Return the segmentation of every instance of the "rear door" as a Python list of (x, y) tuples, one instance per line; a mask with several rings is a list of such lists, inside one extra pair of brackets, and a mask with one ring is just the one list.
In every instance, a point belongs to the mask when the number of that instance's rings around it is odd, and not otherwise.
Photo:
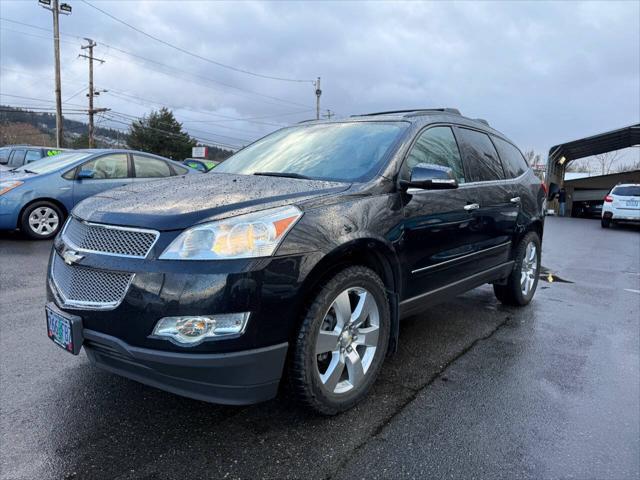
[(519, 208), (510, 184), (505, 177), (505, 173), (495, 147), (488, 134), (479, 130), (458, 126), (455, 130), (462, 152), (466, 175), (469, 181), (462, 188), (466, 190), (475, 221), (472, 236), (473, 250), (476, 254), (476, 266), (482, 270), (505, 262), (509, 259), (511, 243), (517, 223)]
[[(99, 156), (84, 163), (76, 171), (76, 178), (73, 183), (73, 199), (75, 204), (88, 197), (116, 187), (127, 185), (131, 182), (128, 163), (128, 155), (125, 153), (113, 153)], [(83, 170), (89, 170), (93, 172), (93, 178), (77, 178), (77, 174)]]
[[(403, 223), (403, 240), (400, 254), (405, 268), (405, 289), (402, 300), (411, 299), (457, 280), (473, 267), (466, 262), (466, 257), (473, 249), (474, 232), (472, 215), (465, 209), (467, 202), (467, 192), (462, 188), (442, 190), (432, 190), (410, 189), (404, 194)], [(418, 135), (405, 160), (400, 174), (402, 179), (409, 179), (413, 168), (422, 163), (442, 165), (452, 168), (460, 185), (466, 181), (460, 153), (451, 127), (447, 125), (430, 126)]]

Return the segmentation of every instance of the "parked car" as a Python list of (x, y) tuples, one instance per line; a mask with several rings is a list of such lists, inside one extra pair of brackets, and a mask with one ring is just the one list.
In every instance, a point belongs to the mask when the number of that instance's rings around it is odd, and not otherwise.
[(183, 161), (183, 163), (191, 168), (198, 170), (205, 173), (211, 170), (217, 166), (221, 162), (212, 160), (202, 159), (198, 159), (188, 158)]
[(601, 224), (603, 228), (609, 228), (612, 224), (621, 222), (640, 223), (640, 184), (619, 184), (613, 188), (609, 194), (605, 197), (602, 212)]
[(54, 244), (50, 263), (46, 312), (49, 338), (76, 355), (82, 346), (93, 363), (111, 372), (190, 398), (225, 404), (248, 404), (273, 398), (285, 371), (297, 400), (318, 412), (329, 415), (348, 409), (363, 399), (375, 380), (387, 353), (398, 346), (399, 319), (488, 282), (501, 302), (522, 307), (530, 302), (537, 287), (543, 231), (544, 189), (515, 144), (482, 121), (467, 119), (451, 108), (364, 115), (347, 120), (310, 122), (279, 130), (243, 149), (207, 174), (119, 189), (88, 199), (77, 205)]
[(600, 218), (602, 214), (603, 202), (602, 200), (587, 200), (583, 201), (573, 201), (571, 217), (577, 217)]
[(0, 171), (10, 170), (41, 159), (54, 156), (69, 150), (60, 148), (48, 147), (43, 147), (27, 145), (17, 145), (0, 148), (0, 163), (4, 163), (0, 167)]
[(157, 156), (140, 152), (123, 150), (82, 150), (64, 153), (9, 171), (3, 172), (0, 181), (0, 230), (12, 230), (18, 228), (27, 236), (33, 239), (47, 239), (56, 235), (68, 214), (77, 203), (88, 197), (116, 187), (148, 181), (152, 179), (195, 173), (200, 173), (175, 162)]

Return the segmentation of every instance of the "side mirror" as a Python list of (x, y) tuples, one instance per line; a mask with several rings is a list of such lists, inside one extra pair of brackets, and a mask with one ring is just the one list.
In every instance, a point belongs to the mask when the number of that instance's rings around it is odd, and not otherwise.
[(77, 176), (78, 179), (89, 179), (93, 178), (95, 174), (94, 170), (88, 169), (81, 169)]
[(432, 189), (453, 189), (458, 187), (458, 183), (451, 168), (433, 164), (417, 164), (412, 170), (410, 181), (402, 180), (400, 185), (406, 188)]

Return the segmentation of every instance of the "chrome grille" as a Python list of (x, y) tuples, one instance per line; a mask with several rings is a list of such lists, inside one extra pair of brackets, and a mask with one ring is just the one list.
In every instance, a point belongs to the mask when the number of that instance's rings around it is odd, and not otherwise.
[(132, 273), (107, 271), (75, 265), (69, 265), (55, 252), (52, 264), (52, 280), (65, 306), (101, 309), (115, 308), (121, 303), (127, 291), (133, 275)]
[(155, 231), (96, 224), (83, 222), (71, 217), (65, 226), (62, 235), (63, 241), (72, 248), (76, 250), (93, 252), (101, 254), (130, 257), (145, 258), (151, 249), (159, 234)]

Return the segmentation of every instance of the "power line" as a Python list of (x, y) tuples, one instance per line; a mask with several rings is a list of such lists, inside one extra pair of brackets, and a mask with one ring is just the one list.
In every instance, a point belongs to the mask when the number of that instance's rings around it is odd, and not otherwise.
[[(264, 94), (248, 89), (216, 80), (209, 77), (186, 71), (184, 69), (172, 66), (122, 49), (116, 46), (100, 41), (101, 45), (134, 58), (165, 68), (178, 72), (183, 79), (185, 75), (201, 79), (205, 81), (252, 95), (305, 108), (311, 108), (310, 106), (293, 101), (270, 95)], [(3, 17), (0, 17), (1, 20), (44, 31), (52, 32), (49, 29)], [(136, 64), (164, 74), (169, 76), (173, 76), (167, 72), (161, 70), (153, 69), (143, 63), (137, 62), (131, 62)], [(16, 30), (6, 29), (14, 32), (39, 38), (48, 38)], [(60, 34), (80, 41), (84, 37), (68, 34)], [(112, 55), (113, 57), (126, 62), (132, 61), (125, 59), (116, 55)], [(265, 102), (265, 100), (260, 100), (271, 105), (271, 102)], [(199, 85), (207, 87), (206, 85), (199, 83)], [(241, 95), (233, 92), (228, 92), (237, 95)], [(65, 42), (71, 44), (74, 42)]]
[(199, 59), (216, 65), (223, 68), (261, 78), (296, 83), (314, 83), (314, 80), (298, 79), (283, 77), (272, 76), (258, 73), (247, 70), (222, 63), (189, 51), (152, 35), (97, 7), (86, 0), (80, 0), (84, 3), (114, 20), (130, 28), (139, 33), (160, 43), (183, 53)]

